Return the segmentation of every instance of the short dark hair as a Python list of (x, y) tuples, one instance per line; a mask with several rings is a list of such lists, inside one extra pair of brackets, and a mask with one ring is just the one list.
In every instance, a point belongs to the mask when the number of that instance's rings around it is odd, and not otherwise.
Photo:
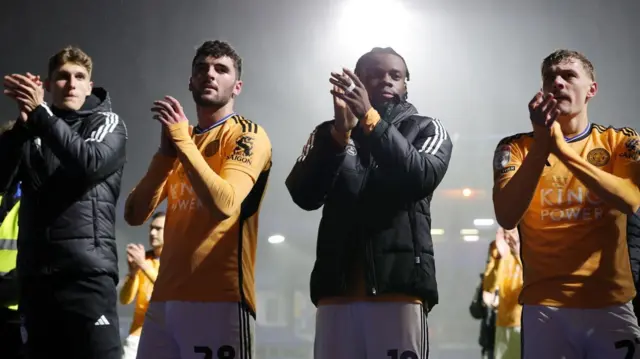
[(154, 213), (151, 218), (151, 220), (154, 220), (160, 217), (166, 217), (166, 213), (162, 211), (157, 211), (159, 212)]
[(410, 75), (408, 67), (404, 58), (391, 47), (384, 47), (386, 48), (378, 47), (374, 47), (373, 49), (361, 56), (358, 60), (354, 71), (356, 75), (360, 76), (364, 70), (370, 63), (372, 55), (381, 54), (389, 54), (394, 55), (400, 58), (403, 62), (405, 66), (406, 72), (406, 81), (410, 81)]
[(59, 51), (50, 58), (48, 64), (48, 77), (50, 78), (53, 72), (61, 67), (67, 63), (73, 63), (82, 66), (87, 70), (89, 77), (91, 76), (93, 67), (93, 62), (90, 56), (87, 55), (84, 51), (77, 47), (71, 46), (67, 46)]
[(227, 57), (231, 58), (233, 60), (236, 72), (236, 77), (238, 80), (241, 78), (242, 68), (242, 59), (233, 47), (228, 43), (223, 41), (215, 40), (210, 40), (203, 43), (196, 51), (196, 53), (192, 61), (192, 68), (195, 64), (197, 59), (201, 57), (208, 57), (210, 56), (214, 58)]
[(595, 78), (595, 71), (594, 66), (591, 62), (583, 53), (573, 50), (564, 49), (560, 49), (555, 51), (549, 55), (542, 61), (541, 68), (541, 74), (543, 78), (551, 66), (556, 65), (563, 62), (572, 60), (576, 60), (580, 61), (584, 69), (593, 81)]

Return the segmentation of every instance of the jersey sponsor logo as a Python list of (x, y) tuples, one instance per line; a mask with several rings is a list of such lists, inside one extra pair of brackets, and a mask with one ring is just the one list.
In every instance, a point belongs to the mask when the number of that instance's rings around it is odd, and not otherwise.
[(625, 151), (618, 156), (628, 159), (632, 161), (640, 161), (640, 138), (630, 138), (625, 144)]
[(605, 210), (602, 206), (604, 202), (598, 197), (582, 185), (570, 187), (569, 178), (560, 176), (552, 176), (552, 188), (541, 188), (539, 194), (539, 198), (541, 209), (540, 216), (541, 220), (546, 221), (558, 222), (563, 221), (590, 221), (600, 219), (604, 216)]
[(245, 134), (236, 140), (236, 146), (231, 154), (227, 158), (227, 160), (231, 160), (241, 162), (246, 164), (251, 165), (252, 161), (253, 151), (254, 142), (255, 138), (247, 134)]
[(169, 185), (169, 195), (170, 203), (169, 205), (172, 211), (190, 211), (204, 207), (200, 201), (196, 196), (194, 191), (192, 187), (189, 183), (185, 181), (186, 182), (174, 183)]
[(596, 148), (592, 150), (587, 154), (587, 161), (593, 165), (599, 167), (604, 166), (609, 163), (611, 157), (608, 151), (602, 148)]
[(504, 145), (498, 148), (494, 154), (493, 163), (494, 170), (498, 171), (506, 168), (509, 163), (511, 159), (511, 155), (510, 146)]
[(208, 145), (207, 145), (204, 151), (205, 156), (207, 157), (211, 157), (218, 153), (220, 146), (220, 141), (217, 139), (213, 141)]
[(505, 174), (516, 170), (516, 167), (514, 166), (509, 166), (499, 170), (500, 175), (501, 174)]

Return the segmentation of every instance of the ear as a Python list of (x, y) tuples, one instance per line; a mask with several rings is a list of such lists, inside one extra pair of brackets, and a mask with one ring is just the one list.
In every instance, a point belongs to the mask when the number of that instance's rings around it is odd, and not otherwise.
[(45, 79), (45, 80), (43, 84), (44, 85), (44, 89), (48, 92), (50, 92), (50, 86), (51, 84), (49, 78)]
[(92, 81), (90, 81), (89, 84), (88, 90), (89, 94), (91, 94), (94, 86), (94, 82)]
[(188, 86), (188, 90), (191, 92), (193, 92), (193, 87), (192, 85), (193, 77), (190, 77), (189, 80)]
[(598, 90), (598, 86), (596, 82), (594, 80), (590, 86), (588, 91), (586, 100), (587, 102), (596, 95)]
[(237, 80), (234, 86), (233, 91), (232, 93), (234, 97), (238, 96), (241, 92), (243, 83), (241, 80)]

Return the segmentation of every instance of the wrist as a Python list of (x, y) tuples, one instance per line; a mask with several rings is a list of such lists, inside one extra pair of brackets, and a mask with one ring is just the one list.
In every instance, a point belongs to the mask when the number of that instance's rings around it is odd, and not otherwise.
[(331, 135), (335, 142), (344, 147), (346, 147), (348, 143), (351, 136), (351, 130), (339, 130), (334, 124), (330, 129)]

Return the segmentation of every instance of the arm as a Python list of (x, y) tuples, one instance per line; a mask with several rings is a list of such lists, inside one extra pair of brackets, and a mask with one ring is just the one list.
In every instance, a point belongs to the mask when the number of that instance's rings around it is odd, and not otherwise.
[(592, 191), (606, 203), (612, 207), (628, 215), (634, 215), (640, 208), (640, 138), (634, 130), (633, 137), (625, 136), (612, 155), (614, 163), (614, 173), (610, 174), (591, 164), (572, 149), (564, 140), (558, 144), (556, 154), (559, 159), (588, 189)]
[(627, 234), (628, 248), (632, 272), (636, 289), (639, 290), (640, 288), (640, 215), (633, 215), (627, 217)]
[(122, 167), (126, 160), (125, 146), (127, 139), (127, 132), (124, 124), (117, 114), (108, 112), (98, 114), (100, 124), (89, 139), (85, 139), (75, 132), (62, 120), (53, 115), (47, 106), (44, 104), (39, 106), (30, 113), (27, 125), (34, 135), (40, 137), (43, 143), (47, 145), (60, 161), (63, 166), (71, 171), (79, 173), (93, 181), (99, 181), (107, 177)]
[(494, 240), (490, 245), (489, 249), (488, 258), (486, 265), (482, 283), (484, 292), (489, 292), (493, 294), (497, 287), (497, 278), (499, 262), (499, 256), (496, 245)]
[(30, 136), (22, 121), (20, 120), (15, 122), (12, 128), (0, 134), (0, 168), (2, 169), (0, 172), (0, 193), (4, 193), (9, 189), (18, 173), (18, 171), (22, 158), (24, 145), (28, 140)]
[(452, 143), (446, 130), (439, 120), (434, 119), (421, 131), (412, 143), (401, 134), (396, 127), (385, 121), (380, 121), (380, 116), (376, 110), (371, 108), (362, 120), (360, 124), (363, 129), (365, 140), (369, 142), (373, 157), (380, 168), (392, 170), (398, 177), (398, 182), (402, 184), (410, 198), (423, 198), (433, 193), (446, 174), (451, 156), (452, 148)]
[(228, 218), (239, 210), (243, 201), (251, 191), (259, 176), (268, 166), (271, 160), (271, 144), (265, 131), (253, 123), (245, 132), (237, 131), (221, 151), (226, 155), (219, 174), (214, 171), (207, 162), (189, 135), (188, 122), (181, 122), (170, 126), (169, 131), (178, 151), (178, 158), (182, 164), (196, 194), (201, 203), (215, 215), (224, 218)]
[(126, 277), (123, 285), (120, 292), (119, 299), (121, 304), (126, 305), (130, 304), (134, 300), (139, 287), (139, 279), (137, 274), (133, 274), (129, 273)]
[(148, 261), (145, 261), (144, 265), (140, 266), (140, 270), (141, 269), (143, 274), (147, 277), (147, 279), (151, 281), (152, 284), (155, 284), (158, 274), (157, 270), (152, 267)]
[(498, 146), (494, 155), (494, 178), (493, 201), (497, 222), (503, 228), (511, 229), (517, 226), (530, 204), (548, 157), (547, 152), (534, 144), (528, 154), (525, 157), (522, 151), (514, 142), (503, 140)]
[(322, 206), (335, 181), (338, 176), (340, 168), (346, 155), (345, 148), (348, 139), (345, 135), (341, 138), (335, 130), (331, 121), (319, 125), (312, 133), (285, 182), (287, 188), (294, 202), (301, 208), (308, 211), (315, 210)]
[(136, 226), (142, 225), (154, 212), (158, 205), (167, 198), (168, 192), (167, 183), (167, 179), (171, 173), (174, 165), (175, 157), (166, 156), (158, 152), (154, 156), (147, 172), (135, 188), (131, 192), (126, 201), (124, 218), (129, 225)]

